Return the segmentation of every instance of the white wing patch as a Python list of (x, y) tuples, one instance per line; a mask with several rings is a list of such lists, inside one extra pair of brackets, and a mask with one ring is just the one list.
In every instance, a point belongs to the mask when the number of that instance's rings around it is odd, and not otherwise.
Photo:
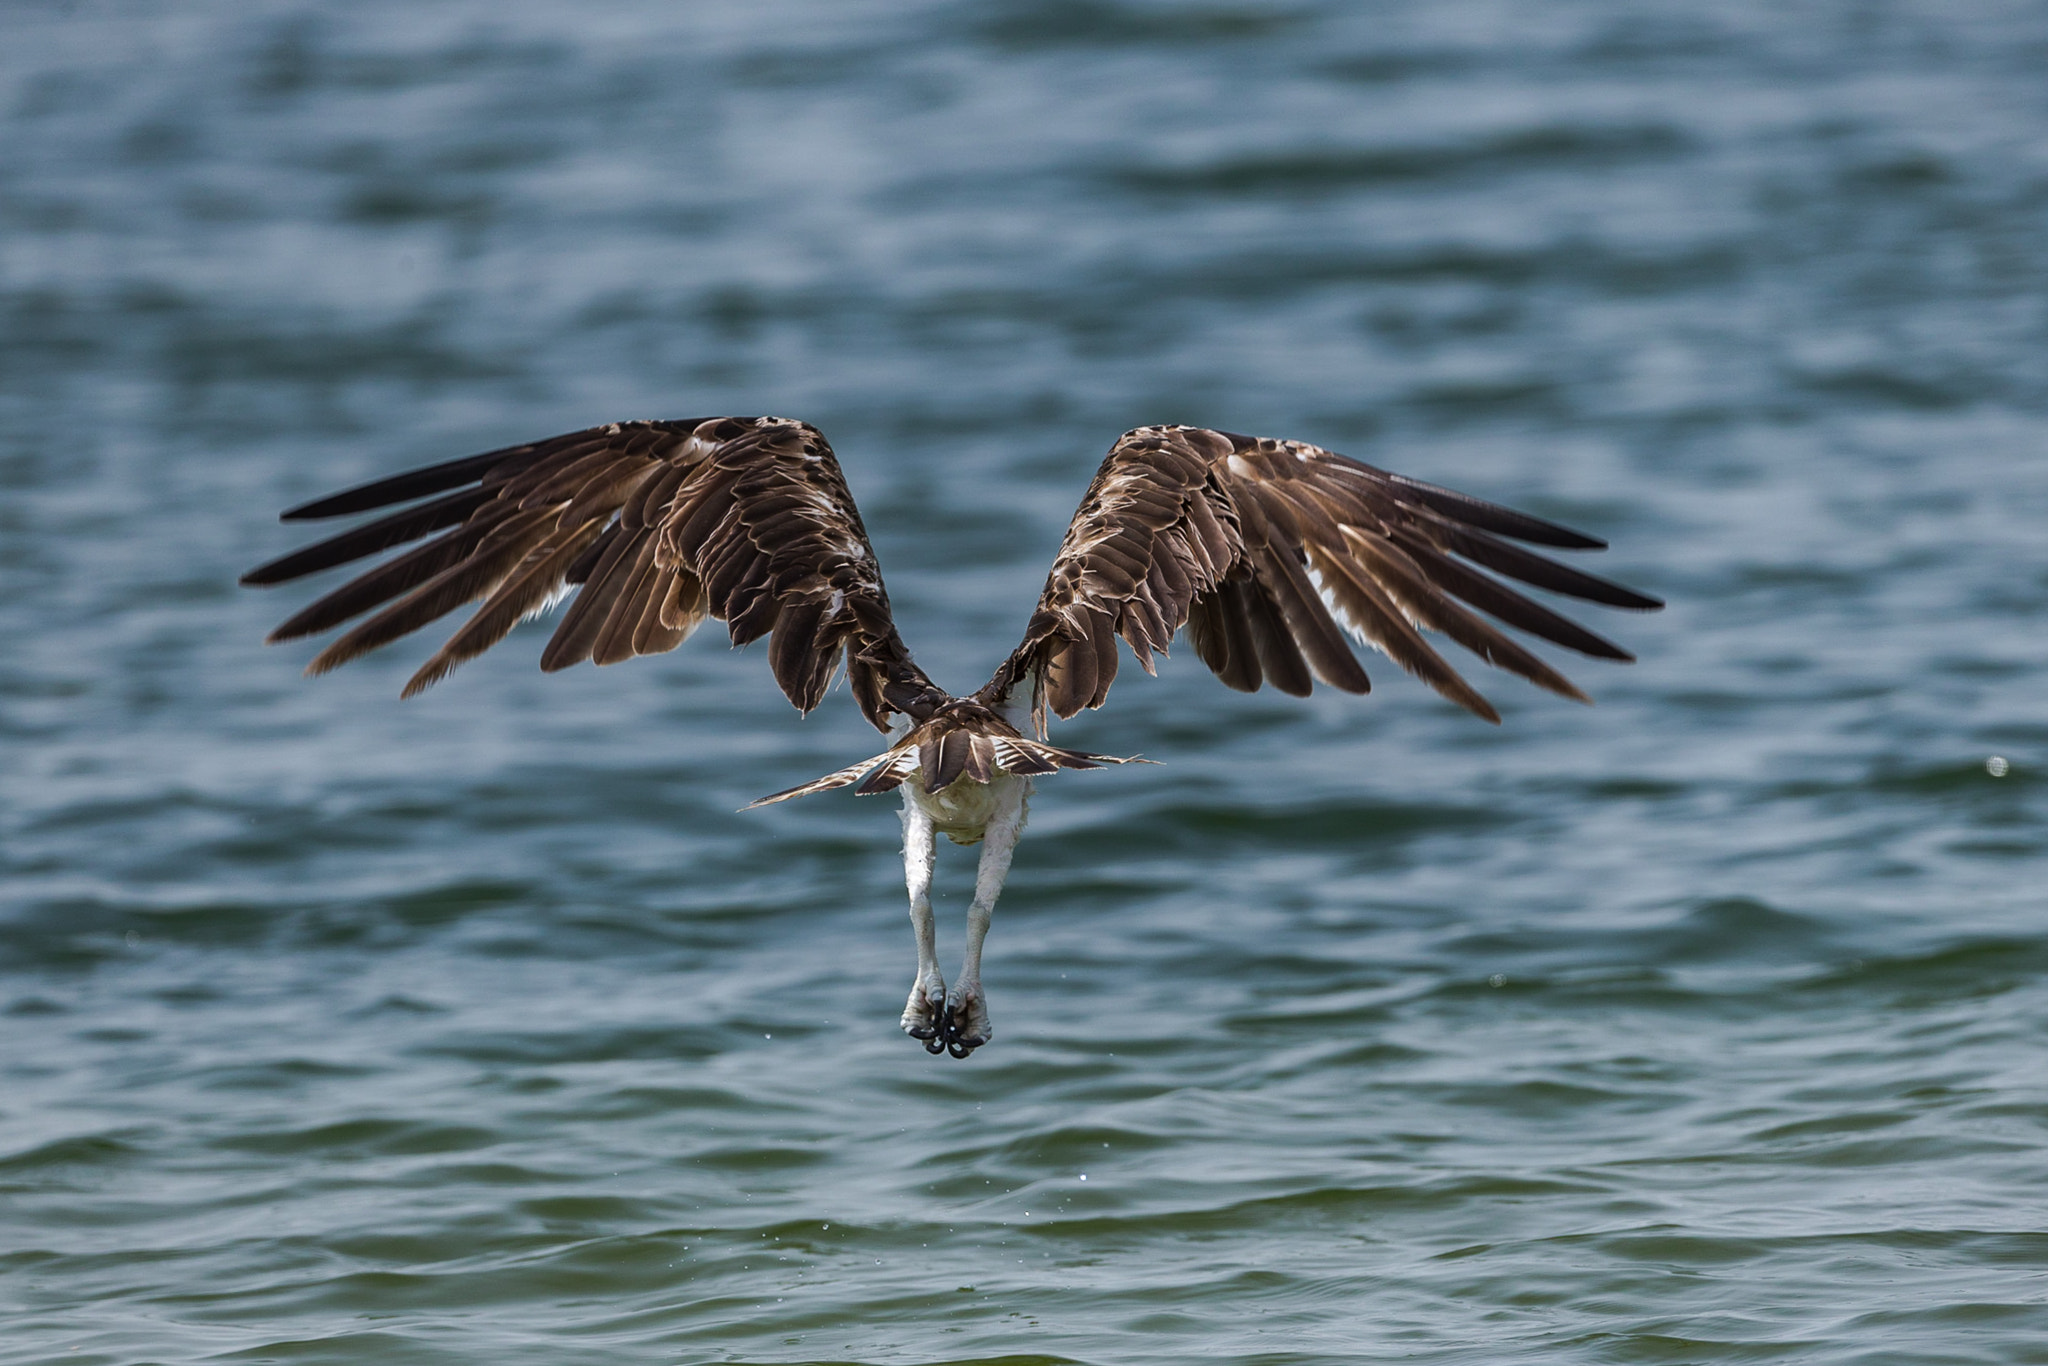
[(521, 618), (521, 622), (537, 620), (549, 614), (575, 591), (577, 586), (564, 581), (554, 586), (542, 600), (523, 614)]

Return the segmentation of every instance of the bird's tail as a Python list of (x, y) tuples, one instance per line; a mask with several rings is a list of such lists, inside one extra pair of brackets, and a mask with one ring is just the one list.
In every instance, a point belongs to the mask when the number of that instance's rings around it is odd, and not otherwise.
[(947, 728), (934, 736), (930, 725), (917, 727), (889, 750), (796, 787), (758, 799), (742, 809), (748, 810), (857, 783), (856, 795), (875, 795), (893, 790), (914, 777), (921, 779), (927, 792), (937, 792), (963, 777), (986, 783), (996, 771), (1026, 777), (1053, 773), (1063, 769), (1088, 769), (1146, 761), (1137, 757), (1115, 757), (1070, 750), (1010, 734), (997, 734), (965, 726)]

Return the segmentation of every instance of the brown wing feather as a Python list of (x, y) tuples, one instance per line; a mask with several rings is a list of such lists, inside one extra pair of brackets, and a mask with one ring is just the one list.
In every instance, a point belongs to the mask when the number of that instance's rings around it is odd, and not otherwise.
[(643, 613), (660, 586), (656, 558), (656, 538), (645, 534), (638, 542), (632, 560), (621, 566), (619, 584), (592, 647), (591, 660), (595, 666), (604, 667), (636, 657), (633, 637)]
[(1338, 623), (1446, 696), (1489, 721), (1499, 717), (1420, 633), (1439, 630), (1486, 661), (1569, 698), (1585, 696), (1557, 671), (1460, 603), (1469, 604), (1511, 626), (1595, 657), (1628, 660), (1626, 652), (1473, 567), (1473, 563), (1537, 587), (1605, 605), (1654, 611), (1658, 600), (1535, 554), (1502, 538), (1567, 549), (1596, 549), (1605, 543), (1554, 523), (1362, 464), (1314, 446), (1187, 427), (1148, 427), (1129, 432), (1110, 450), (1070, 524), (1022, 643), (976, 697), (993, 704), (1030, 679), (1041, 732), (1046, 707), (1064, 718), (1104, 702), (1115, 673), (1115, 637), (1120, 636), (1144, 666), (1185, 626), (1205, 664), (1230, 687), (1254, 692), (1264, 683), (1301, 696), (1317, 681), (1360, 693), (1370, 686)]
[(428, 624), (490, 592), (514, 572), (525, 555), (546, 540), (552, 530), (545, 512), (517, 513), (492, 530), (469, 556), (419, 584), (400, 600), (334, 642), (308, 665), (309, 674), (325, 673)]
[(541, 656), (550, 671), (591, 659), (602, 665), (675, 648), (707, 616), (726, 621), (735, 646), (773, 631), (770, 666), (785, 695), (806, 712), (818, 704), (843, 659), (862, 712), (880, 729), (899, 711), (921, 719), (946, 697), (918, 668), (897, 634), (873, 551), (835, 457), (815, 427), (781, 418), (717, 418), (700, 421), (619, 423), (397, 475), (293, 509), (292, 518), (317, 518), (380, 510), (429, 498), (251, 571), (244, 583), (268, 586), (441, 534), (361, 574), (286, 621), (273, 640), (312, 634), (384, 607), (317, 657), (315, 671), (331, 668), (390, 642), (482, 596), (486, 603), (411, 680), (409, 696), (503, 638), (515, 624), (566, 591), (577, 593)]
[(458, 665), (496, 644), (525, 616), (542, 607), (561, 581), (569, 565), (602, 530), (597, 524), (587, 523), (557, 534), (528, 555), (526, 561), (408, 682), (402, 695), (411, 696), (432, 685)]
[(610, 543), (594, 565), (542, 653), (539, 665), (544, 672), (558, 671), (590, 659), (613, 607), (629, 581), (641, 551), (654, 534), (650, 528), (629, 529), (622, 522), (613, 524), (603, 539)]

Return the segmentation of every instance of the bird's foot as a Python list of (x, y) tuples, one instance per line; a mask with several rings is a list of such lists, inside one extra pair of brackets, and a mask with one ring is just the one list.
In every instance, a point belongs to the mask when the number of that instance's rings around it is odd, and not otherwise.
[(956, 1058), (963, 1058), (992, 1039), (993, 1031), (984, 995), (978, 982), (957, 983), (946, 1004), (940, 1038), (946, 1051)]
[(943, 981), (934, 976), (930, 978), (920, 977), (913, 986), (900, 1022), (902, 1029), (910, 1036), (923, 1042), (928, 1052), (936, 1054), (946, 1051), (947, 1045), (944, 1037), (947, 1015), (946, 990)]

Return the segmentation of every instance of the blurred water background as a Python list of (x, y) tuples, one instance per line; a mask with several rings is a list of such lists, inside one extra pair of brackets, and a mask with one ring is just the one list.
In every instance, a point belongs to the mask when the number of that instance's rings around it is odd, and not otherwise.
[[(753, 0), (746, 4), (16, 2), (0, 27), (0, 1362), (605, 1363), (2048, 1362), (2048, 719), (2048, 10), (2024, 3), (1342, 3), (1338, 0)], [(617, 418), (763, 412), (807, 417), (833, 438), (873, 532), (907, 638), (942, 683), (969, 689), (1012, 644), (1091, 468), (1125, 427), (1174, 420), (1305, 439), (1576, 524), (1615, 542), (1593, 567), (1671, 599), (1662, 616), (1601, 619), (1643, 662), (1574, 666), (1592, 710), (1486, 675), (1507, 725), (1482, 726), (1380, 661), (1371, 698), (1229, 694), (1186, 652), (1058, 737), (1166, 763), (1045, 783), (989, 946), (996, 1042), (967, 1063), (930, 1059), (894, 1027), (913, 968), (891, 804), (838, 795), (742, 816), (735, 807), (875, 748), (843, 698), (805, 721), (709, 632), (672, 657), (542, 678), (537, 627), (402, 706), (421, 641), (313, 683), (261, 634), (309, 593), (237, 591), (236, 573), (297, 543), (279, 507), (386, 471)], [(971, 860), (942, 859), (942, 948), (952, 967)]]

